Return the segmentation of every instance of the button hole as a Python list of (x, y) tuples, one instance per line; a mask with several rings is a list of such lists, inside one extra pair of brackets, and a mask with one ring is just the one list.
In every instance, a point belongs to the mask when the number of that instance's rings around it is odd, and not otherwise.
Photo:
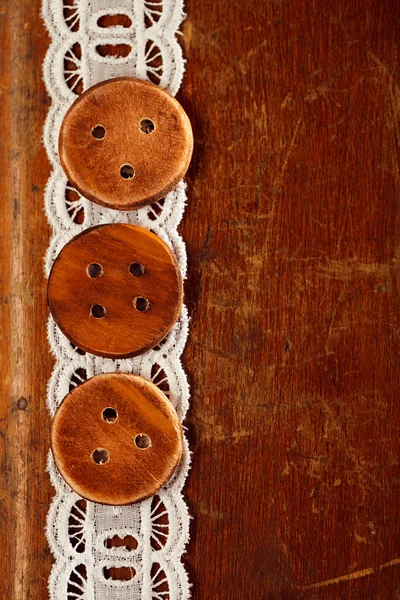
[(130, 273), (135, 277), (139, 277), (145, 274), (146, 270), (144, 265), (140, 263), (132, 263), (129, 268)]
[(106, 309), (102, 305), (96, 304), (91, 307), (90, 312), (91, 316), (92, 316), (97, 319), (105, 318), (106, 314)]
[(144, 134), (148, 135), (154, 132), (155, 128), (155, 124), (154, 123), (151, 119), (147, 118), (143, 118), (140, 122), (140, 129)]
[(152, 446), (152, 442), (149, 436), (145, 434), (138, 434), (135, 438), (135, 444), (139, 449), (144, 450), (148, 449)]
[(148, 299), (143, 297), (137, 297), (133, 299), (133, 304), (135, 309), (140, 312), (144, 312), (150, 309), (150, 303)]
[(118, 418), (118, 413), (115, 409), (111, 407), (106, 407), (102, 412), (102, 416), (103, 420), (109, 423), (114, 423)]
[(87, 275), (92, 278), (96, 278), (101, 277), (104, 273), (103, 269), (101, 265), (97, 263), (92, 263), (87, 266), (86, 272), (87, 270)]
[(126, 164), (121, 166), (120, 170), (120, 174), (123, 179), (127, 180), (132, 179), (135, 175), (135, 171), (132, 165), (128, 164)]
[(92, 135), (95, 139), (100, 140), (104, 138), (106, 133), (105, 127), (101, 125), (97, 125), (92, 128)]
[(103, 465), (109, 462), (110, 458), (109, 454), (107, 450), (103, 448), (96, 448), (92, 453), (92, 458), (95, 463), (101, 465)]

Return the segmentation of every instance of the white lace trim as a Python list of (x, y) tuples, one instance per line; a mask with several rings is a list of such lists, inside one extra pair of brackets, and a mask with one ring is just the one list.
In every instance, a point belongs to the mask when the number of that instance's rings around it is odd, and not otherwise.
[[(58, 132), (65, 112), (81, 91), (101, 81), (118, 76), (132, 75), (153, 81), (174, 94), (178, 91), (184, 71), (184, 60), (176, 37), (183, 18), (183, 0), (43, 0), (43, 15), (52, 39), (44, 64), (44, 77), (52, 102), (44, 129), (44, 141), (53, 169), (45, 193), (45, 210), (52, 228), (52, 235), (45, 261), (47, 275), (55, 257), (68, 240), (87, 227), (109, 222), (130, 222), (152, 230), (170, 245), (177, 257), (184, 278), (186, 273), (186, 249), (177, 229), (185, 207), (186, 194), (183, 182), (163, 200), (135, 211), (124, 212), (103, 208), (88, 201), (70, 186), (60, 166), (57, 149)], [(172, 480), (153, 498), (132, 506), (111, 507), (84, 501), (63, 482), (49, 454), (49, 471), (56, 493), (48, 514), (47, 535), (55, 560), (49, 582), (50, 600), (188, 600), (189, 583), (181, 558), (189, 537), (189, 514), (181, 492), (189, 467), (190, 455), (185, 441), (184, 459)], [(138, 374), (154, 382), (165, 392), (183, 421), (188, 408), (189, 388), (180, 360), (188, 332), (188, 316), (185, 306), (179, 320), (169, 335), (158, 347), (135, 359), (116, 360), (104, 359), (82, 352), (71, 344), (50, 319), (48, 325), (48, 339), (57, 361), (48, 386), (48, 406), (52, 416), (63, 398), (74, 386), (99, 373), (120, 371)], [(123, 571), (131, 577), (128, 581), (113, 579), (108, 570), (113, 567), (129, 567)], [(102, 27), (102, 15), (126, 15), (122, 20), (119, 16), (114, 27)], [(109, 56), (103, 46), (124, 44), (123, 56)], [(116, 536), (126, 540), (125, 546), (110, 548), (107, 541)]]

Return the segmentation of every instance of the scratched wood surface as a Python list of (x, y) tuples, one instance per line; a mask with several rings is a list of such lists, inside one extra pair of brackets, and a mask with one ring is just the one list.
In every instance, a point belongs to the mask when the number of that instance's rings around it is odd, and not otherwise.
[[(315, 600), (395, 600), (400, 598), (399, 473), (399, 318), (400, 218), (399, 127), (400, 117), (399, 8), (397, 0), (188, 1), (183, 43), (188, 61), (186, 78), (179, 97), (193, 122), (196, 152), (189, 172), (189, 203), (181, 230), (188, 244), (189, 264), (186, 298), (192, 316), (191, 335), (184, 358), (192, 389), (192, 406), (188, 420), (194, 464), (185, 493), (192, 513), (191, 540), (185, 560), (193, 585), (193, 600)], [(49, 232), (43, 212), (43, 189), (50, 170), (41, 142), (42, 125), (49, 103), (41, 78), (41, 64), (49, 40), (38, 16), (40, 1), (0, 2), (1, 64), (1, 301), (1, 488), (1, 598), (16, 600), (43, 600), (51, 561), (43, 531), (52, 491), (45, 471), (50, 425), (45, 406), (45, 387), (52, 365), (44, 334), (47, 313), (42, 263)]]

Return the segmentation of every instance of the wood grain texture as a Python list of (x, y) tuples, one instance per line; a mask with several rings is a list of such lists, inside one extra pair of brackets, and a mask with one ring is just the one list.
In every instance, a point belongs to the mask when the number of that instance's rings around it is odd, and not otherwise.
[(183, 108), (170, 94), (151, 83), (125, 77), (99, 83), (84, 92), (69, 109), (63, 121), (59, 138), (59, 152), (61, 163), (69, 179), (82, 194), (98, 204), (123, 210), (136, 208), (160, 200), (179, 183), (186, 173), (191, 159), (193, 147), (193, 135), (190, 122)]
[(49, 277), (48, 290), (48, 303), (55, 321), (66, 336), (80, 349), (101, 356), (113, 358), (126, 358), (140, 354), (154, 347), (165, 338), (177, 320), (181, 311), (183, 295), (182, 277), (176, 258), (166, 243), (153, 233), (138, 226), (127, 224), (108, 224), (91, 228), (76, 236), (64, 246), (54, 263)]
[(39, 2), (25, 2), (21, 4), (0, 0), (1, 77), (0, 111), (1, 116), (0, 171), (0, 382), (0, 542), (2, 550), (0, 564), (0, 597), (6, 600), (46, 598), (47, 578), (51, 564), (51, 558), (44, 532), (47, 508), (53, 494), (45, 471), (50, 440), (50, 421), (45, 403), (45, 392), (53, 361), (49, 354), (46, 333), (47, 309), (45, 300), (46, 284), (43, 272), (43, 257), (48, 245), (49, 229), (43, 210), (43, 192), (50, 170), (42, 141), (43, 121), (50, 104), (42, 81), (42, 63), (49, 41), (39, 18)]
[(125, 505), (145, 499), (155, 494), (170, 479), (181, 459), (183, 444), (181, 424), (174, 408), (158, 387), (142, 378), (130, 374), (113, 373), (95, 376), (72, 390), (62, 402), (53, 419), (51, 441), (53, 455), (57, 466), (65, 481), (81, 496), (91, 501), (114, 505)]
[(400, 213), (399, 206), (400, 30), (399, 7), (396, 1), (285, 1), (189, 2), (183, 40), (189, 64), (180, 99), (194, 125), (195, 149), (190, 174), (189, 201), (182, 232), (188, 244), (190, 278), (186, 290), (192, 320), (190, 340), (185, 357), (193, 392), (189, 428), (192, 433), (193, 468), (186, 493), (195, 518), (187, 561), (194, 584), (193, 599), (344, 600), (394, 600), (400, 597), (399, 476), (399, 265)]
[[(399, 479), (399, 211), (399, 25), (397, 0), (188, 1), (183, 41), (188, 65), (180, 100), (192, 121), (195, 138), (194, 158), (189, 171), (189, 202), (181, 231), (188, 245), (189, 267), (186, 296), (192, 317), (191, 334), (184, 360), (191, 382), (192, 406), (188, 422), (194, 463), (185, 492), (193, 515), (191, 540), (185, 560), (193, 584), (193, 600), (397, 600), (400, 594)], [(42, 193), (49, 169), (40, 139), (47, 103), (39, 73), (47, 38), (38, 18), (39, 2), (2, 3), (0, 24), (4, 41), (2, 57), (2, 198), (1, 207), (2, 334), (2, 547), (8, 550), (1, 567), (2, 598), (18, 600), (45, 598), (50, 561), (43, 532), (51, 491), (44, 469), (49, 442), (49, 422), (45, 408), (45, 386), (52, 362), (45, 341), (45, 284), (42, 277), (42, 256), (47, 245)], [(29, 402), (26, 411), (16, 407), (22, 396)]]

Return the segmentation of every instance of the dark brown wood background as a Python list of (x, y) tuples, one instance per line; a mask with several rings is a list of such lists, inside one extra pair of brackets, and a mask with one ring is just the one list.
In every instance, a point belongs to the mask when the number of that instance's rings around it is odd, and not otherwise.
[[(193, 586), (193, 600), (315, 600), (396, 600), (400, 599), (399, 470), (400, 366), (399, 362), (400, 188), (399, 153), (400, 111), (400, 7), (396, 0), (188, 0), (183, 41), (188, 64), (180, 99), (194, 124), (195, 152), (189, 175), (189, 203), (181, 230), (188, 245), (189, 263), (186, 298), (192, 316), (191, 333), (184, 360), (192, 388), (192, 405), (188, 421), (194, 465), (185, 491), (192, 515), (191, 540), (185, 560)], [(52, 491), (45, 471), (50, 423), (45, 406), (45, 389), (52, 365), (45, 334), (47, 312), (42, 261), (50, 233), (43, 211), (43, 192), (50, 168), (41, 141), (43, 123), (49, 104), (41, 77), (41, 65), (49, 41), (39, 15), (39, 0), (0, 0), (1, 70), (0, 200), (1, 280), (0, 314), (1, 356), (0, 455), (1, 599), (44, 600), (52, 560), (43, 531)]]

